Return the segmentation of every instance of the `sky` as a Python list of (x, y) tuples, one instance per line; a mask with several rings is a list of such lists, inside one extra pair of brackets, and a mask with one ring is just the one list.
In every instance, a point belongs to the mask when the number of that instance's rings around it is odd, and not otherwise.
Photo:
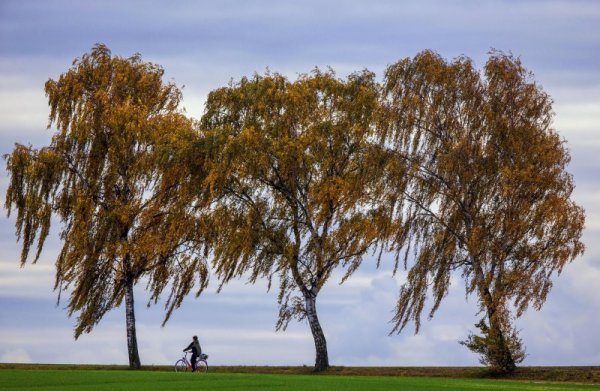
[[(314, 68), (331, 66), (340, 76), (367, 68), (381, 77), (387, 65), (430, 48), (449, 59), (465, 54), (481, 69), (491, 48), (516, 54), (554, 100), (555, 128), (567, 142), (572, 158), (569, 168), (576, 185), (572, 198), (586, 210), (585, 254), (563, 269), (541, 311), (530, 310), (516, 321), (528, 353), (523, 365), (600, 365), (600, 227), (600, 2), (578, 0), (552, 1), (535, 0), (367, 1), (134, 1), (0, 0), (0, 154), (10, 153), (15, 142), (42, 146), (48, 144), (52, 132), (46, 129), (49, 111), (43, 89), (45, 81), (68, 70), (73, 60), (87, 52), (98, 42), (105, 43), (115, 55), (127, 57), (135, 53), (165, 68), (165, 78), (183, 87), (186, 114), (200, 119), (207, 93), (243, 76), (271, 69), (293, 78)], [(392, 276), (389, 261), (377, 269), (368, 258), (361, 269), (341, 286), (338, 273), (321, 292), (317, 307), (328, 344), (331, 365), (421, 366), (478, 365), (478, 358), (459, 344), (479, 320), (476, 297), (465, 297), (463, 284), (458, 276), (435, 318), (424, 321), (418, 335), (410, 327), (398, 335), (390, 335), (393, 312), (405, 271)], [(292, 323), (286, 332), (274, 332), (277, 311), (276, 292), (268, 292), (263, 282), (251, 286), (242, 281), (233, 282), (217, 295), (215, 278), (205, 294), (188, 297), (164, 327), (160, 327), (164, 311), (160, 304), (148, 307), (143, 285), (135, 288), (139, 351), (143, 365), (173, 364), (196, 333), (212, 365), (313, 365), (314, 347), (307, 323)], [(0, 223), (0, 362), (127, 364), (124, 307), (108, 313), (90, 334), (73, 339), (74, 318), (68, 318), (65, 300), (57, 305), (54, 289), (54, 262), (61, 245), (55, 228), (38, 263), (19, 266), (20, 244), (15, 241), (14, 219), (1, 210)], [(4, 197), (8, 180), (4, 162), (0, 162), (0, 197)]]

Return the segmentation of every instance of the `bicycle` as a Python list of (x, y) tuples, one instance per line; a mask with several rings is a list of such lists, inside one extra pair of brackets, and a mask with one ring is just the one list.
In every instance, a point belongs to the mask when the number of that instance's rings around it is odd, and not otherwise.
[[(187, 357), (188, 352), (184, 352), (183, 357), (176, 362), (174, 367), (176, 372), (186, 372), (192, 370), (192, 366), (190, 362)], [(201, 353), (198, 357), (196, 363), (196, 372), (202, 373), (207, 372), (208, 368), (208, 362), (207, 364), (208, 355)]]

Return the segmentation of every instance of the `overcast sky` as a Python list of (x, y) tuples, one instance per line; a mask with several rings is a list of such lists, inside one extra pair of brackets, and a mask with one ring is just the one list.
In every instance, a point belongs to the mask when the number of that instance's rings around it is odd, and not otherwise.
[[(482, 1), (324, 1), (106, 1), (0, 0), (0, 154), (10, 153), (15, 142), (46, 145), (51, 134), (46, 128), (48, 109), (43, 90), (44, 82), (68, 70), (72, 62), (98, 42), (106, 43), (115, 55), (142, 54), (144, 60), (162, 64), (168, 79), (184, 86), (184, 104), (189, 115), (199, 119), (207, 92), (242, 76), (269, 69), (294, 77), (315, 67), (331, 66), (341, 76), (367, 67), (381, 77), (386, 65), (430, 48), (449, 58), (466, 54), (481, 68), (491, 48), (516, 54), (554, 100), (555, 127), (567, 141), (573, 158), (569, 170), (575, 177), (574, 199), (586, 209), (585, 254), (563, 270), (541, 312), (531, 310), (517, 321), (528, 352), (524, 365), (600, 365), (600, 220), (600, 1)], [(393, 278), (388, 264), (378, 270), (369, 262), (341, 287), (333, 279), (320, 295), (318, 304), (332, 365), (476, 365), (477, 357), (458, 344), (478, 320), (475, 296), (465, 300), (463, 285), (458, 279), (433, 321), (425, 321), (418, 336), (410, 328), (400, 335), (389, 336), (391, 317), (404, 272)], [(265, 285), (248, 286), (242, 281), (232, 284), (217, 296), (215, 283), (199, 298), (189, 297), (164, 328), (160, 327), (163, 313), (161, 305), (146, 308), (147, 295), (140, 286), (137, 290), (138, 339), (142, 364), (173, 364), (194, 333), (198, 335), (211, 364), (280, 365), (314, 364), (314, 348), (308, 324), (292, 324), (286, 333), (273, 332), (277, 314), (276, 292), (267, 293)], [(92, 333), (73, 341), (74, 319), (68, 318), (62, 302), (57, 308), (54, 286), (54, 261), (61, 244), (53, 233), (38, 264), (19, 268), (19, 245), (15, 240), (13, 219), (0, 216), (0, 362), (81, 363), (127, 363), (124, 308), (115, 309), (106, 316)], [(8, 178), (2, 161), (0, 165), (0, 197), (3, 201)]]

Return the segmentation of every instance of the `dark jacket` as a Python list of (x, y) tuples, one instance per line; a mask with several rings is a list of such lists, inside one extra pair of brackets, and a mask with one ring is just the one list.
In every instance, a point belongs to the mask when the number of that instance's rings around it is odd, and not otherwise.
[(196, 340), (194, 341), (193, 341), (183, 350), (185, 351), (192, 350), (192, 354), (199, 356), (201, 353), (201, 347), (198, 341)]

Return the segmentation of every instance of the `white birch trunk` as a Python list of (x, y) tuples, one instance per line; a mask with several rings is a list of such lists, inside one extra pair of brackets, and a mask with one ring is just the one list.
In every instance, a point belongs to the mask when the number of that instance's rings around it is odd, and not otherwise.
[(315, 368), (316, 372), (326, 370), (329, 366), (326, 339), (318, 319), (316, 305), (316, 295), (311, 292), (305, 292), (304, 296), (307, 316), (315, 344), (316, 355)]
[(139, 369), (141, 365), (138, 351), (137, 342), (135, 320), (133, 286), (133, 278), (127, 278), (126, 285), (126, 293), (125, 298), (127, 341), (128, 347), (129, 365), (130, 369)]

